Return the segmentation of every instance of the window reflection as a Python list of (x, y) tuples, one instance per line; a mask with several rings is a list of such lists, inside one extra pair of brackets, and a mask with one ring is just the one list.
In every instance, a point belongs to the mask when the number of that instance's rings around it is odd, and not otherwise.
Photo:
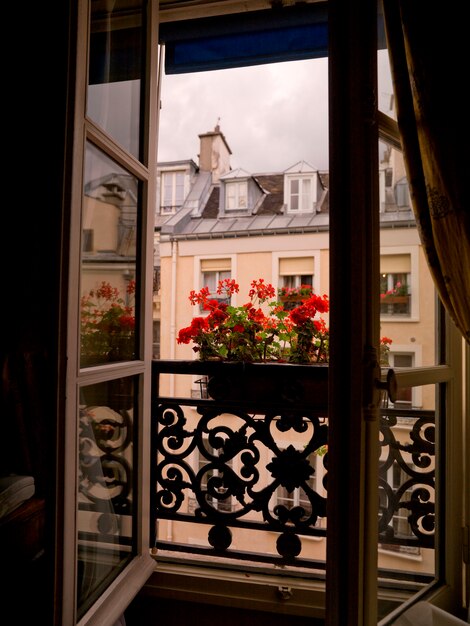
[(135, 553), (132, 531), (134, 510), (133, 497), (133, 456), (134, 378), (121, 378), (81, 388), (79, 417), (78, 515), (78, 583), (77, 594), (79, 610), (81, 614), (90, 606), (103, 590), (119, 573)]
[(87, 178), (84, 190), (82, 217), (82, 254), (81, 277), (80, 328), (81, 367), (136, 358), (136, 308), (137, 203), (139, 195), (139, 184), (137, 180), (91, 145), (88, 144), (86, 166)]
[(92, 2), (89, 77), (87, 100), (87, 115), (135, 157), (139, 158), (140, 113), (142, 64), (142, 8), (140, 3), (132, 3), (132, 7), (125, 7), (126, 0), (105, 4), (98, 2)]

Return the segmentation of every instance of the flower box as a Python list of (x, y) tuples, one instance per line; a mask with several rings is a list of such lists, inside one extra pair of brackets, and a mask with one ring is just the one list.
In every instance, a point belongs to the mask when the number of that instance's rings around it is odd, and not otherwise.
[(410, 296), (408, 295), (387, 295), (381, 298), (381, 304), (407, 304), (409, 301)]
[(207, 394), (209, 399), (219, 404), (238, 407), (246, 412), (265, 413), (270, 411), (305, 410), (327, 417), (328, 399), (328, 364), (254, 363), (215, 360), (211, 361), (155, 360), (152, 365), (154, 374), (168, 373), (207, 376)]

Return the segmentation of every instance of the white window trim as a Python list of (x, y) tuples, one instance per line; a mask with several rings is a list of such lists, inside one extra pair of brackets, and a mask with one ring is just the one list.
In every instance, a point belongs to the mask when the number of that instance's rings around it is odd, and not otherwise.
[(409, 289), (411, 296), (411, 307), (410, 316), (381, 314), (380, 319), (388, 322), (399, 323), (420, 322), (419, 297), (419, 247), (417, 246), (401, 246), (381, 247), (380, 252), (380, 256), (409, 255), (411, 264)]
[[(314, 173), (305, 174), (299, 173), (285, 174), (284, 187), (284, 204), (286, 207), (286, 213), (294, 215), (315, 213), (315, 204), (317, 185), (317, 178)], [(310, 180), (311, 184), (310, 195), (308, 203), (308, 209), (299, 208), (298, 210), (291, 209), (291, 194), (290, 190), (292, 181), (295, 180), (303, 181), (306, 180)], [(298, 194), (300, 199), (302, 194)]]
[(314, 263), (313, 288), (314, 293), (318, 295), (323, 295), (320, 290), (321, 279), (320, 281), (321, 273), (321, 254), (320, 250), (313, 250), (310, 249), (306, 250), (299, 250), (288, 252), (283, 251), (279, 252), (272, 252), (272, 284), (276, 291), (276, 294), (280, 286), (280, 282), (279, 269), (280, 259), (287, 258), (313, 257)]
[[(208, 259), (230, 259), (231, 265), (231, 277), (236, 280), (237, 270), (237, 254), (224, 254), (220, 253), (215, 255), (202, 255), (194, 257), (193, 274), (193, 288), (197, 293), (203, 287), (200, 283), (201, 269), (201, 261)], [(237, 294), (233, 294), (232, 299), (232, 305), (237, 306)], [(197, 317), (201, 315), (197, 310), (193, 312), (193, 316)], [(193, 307), (195, 310), (197, 307)]]
[[(229, 213), (235, 211), (244, 211), (248, 210), (249, 206), (248, 183), (248, 179), (242, 179), (228, 180), (224, 182), (225, 189), (224, 190), (224, 211)], [(234, 187), (236, 190), (236, 194), (237, 206), (232, 208), (228, 207), (228, 192), (229, 187)], [(239, 185), (243, 184), (245, 188), (246, 206), (240, 206), (238, 205), (240, 195), (239, 192)]]
[[(158, 213), (161, 215), (167, 216), (175, 213), (175, 210), (164, 212), (163, 209), (164, 204), (163, 203), (164, 188), (163, 181), (164, 176), (170, 174), (174, 175), (179, 174), (183, 174), (183, 204), (189, 191), (188, 185), (189, 179), (189, 170), (186, 168), (165, 168), (159, 170), (157, 180), (158, 190), (157, 188), (158, 208)], [(173, 181), (172, 199), (175, 200), (175, 177)], [(173, 204), (174, 208), (177, 205)]]
[[(419, 344), (396, 344), (392, 343), (390, 349), (391, 357), (395, 354), (411, 354), (413, 362), (411, 368), (422, 367), (422, 346)], [(416, 409), (421, 408), (423, 403), (422, 398), (422, 386), (412, 386), (412, 407)], [(389, 366), (393, 368), (393, 363)]]

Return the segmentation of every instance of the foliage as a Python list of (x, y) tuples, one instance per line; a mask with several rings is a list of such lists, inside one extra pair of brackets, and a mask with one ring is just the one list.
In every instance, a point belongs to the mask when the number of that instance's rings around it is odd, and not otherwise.
[(309, 285), (301, 285), (297, 287), (289, 287), (283, 286), (278, 289), (278, 296), (282, 299), (287, 299), (291, 297), (302, 297), (309, 298), (313, 293), (313, 287)]
[(389, 358), (390, 346), (393, 340), (389, 338), (384, 336), (380, 338), (379, 352), (380, 350), (379, 361), (381, 366), (389, 366)]
[(386, 291), (381, 293), (380, 297), (382, 301), (387, 299), (387, 297), (392, 296), (405, 296), (409, 295), (408, 285), (399, 281), (395, 285), (392, 289)]
[(194, 343), (193, 350), (198, 353), (201, 360), (216, 359), (235, 361), (263, 362), (274, 361), (296, 363), (319, 363), (328, 361), (329, 332), (324, 320), (316, 314), (328, 313), (329, 307), (328, 296), (318, 296), (312, 293), (295, 309), (287, 311), (281, 302), (275, 299), (275, 291), (272, 285), (261, 279), (252, 281), (248, 303), (236, 307), (228, 304), (233, 294), (239, 292), (239, 285), (232, 279), (226, 279), (218, 282), (217, 294), (223, 297), (223, 301), (211, 297), (209, 290), (206, 286), (198, 292), (190, 291), (189, 300), (193, 306), (201, 306), (207, 315), (193, 318), (190, 326), (180, 330), (177, 339), (178, 344)]
[(97, 289), (92, 289), (81, 298), (80, 320), (81, 324), (81, 357), (93, 360), (118, 360), (134, 358), (135, 318), (134, 304), (135, 286), (135, 281), (133, 280), (128, 283), (126, 291), (128, 299), (121, 297), (119, 290), (108, 282), (103, 281)]

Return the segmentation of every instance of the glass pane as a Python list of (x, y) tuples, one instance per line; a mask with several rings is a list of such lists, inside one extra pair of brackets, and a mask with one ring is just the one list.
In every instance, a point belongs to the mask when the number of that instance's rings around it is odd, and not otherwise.
[(136, 349), (136, 292), (137, 212), (137, 200), (140, 196), (139, 181), (89, 143), (86, 152), (86, 175), (82, 211), (82, 235), (80, 332), (80, 363), (82, 367), (137, 358)]
[[(412, 355), (412, 367), (430, 366), (438, 363), (435, 340), (436, 291), (424, 254), (410, 201), (405, 205), (400, 205), (398, 201), (397, 186), (409, 188), (402, 152), (381, 140), (379, 144), (380, 246), (380, 322), (381, 336), (389, 339), (388, 347), (390, 355)], [(393, 367), (399, 367), (395, 362)]]
[(400, 409), (390, 403), (381, 409), (380, 428), (379, 493), (379, 535), (378, 556), (379, 578), (379, 614), (384, 615), (433, 581), (436, 573), (435, 558), (435, 545), (437, 484), (435, 473), (439, 451), (436, 436), (436, 425), (439, 415), (435, 407), (436, 385), (409, 388), (412, 401), (407, 409), (402, 402)]
[(143, 73), (142, 32), (142, 3), (132, 2), (131, 10), (126, 6), (126, 0), (113, 3), (92, 3), (89, 73), (89, 81), (87, 97), (87, 115), (133, 155), (139, 159), (140, 136), (141, 80)]
[[(380, 415), (379, 506), (379, 541), (378, 548), (379, 588), (378, 617), (382, 617), (434, 580), (436, 571), (435, 560), (436, 496), (435, 469), (438, 463), (439, 455), (435, 434), (440, 415), (436, 408), (436, 385), (411, 386), (399, 386), (393, 402), (384, 394)], [(378, 278), (380, 295), (380, 361), (383, 368), (392, 367), (398, 374), (411, 368), (435, 365), (438, 361), (436, 341), (436, 292), (425, 258), (409, 197), (408, 185), (402, 152), (381, 141), (379, 146), (380, 238), (380, 273)]]
[(394, 118), (395, 118), (395, 111), (394, 94), (388, 54), (388, 49), (382, 49), (378, 51), (377, 61), (378, 67), (378, 107), (380, 111)]
[(80, 392), (79, 425), (78, 509), (77, 514), (78, 569), (77, 598), (79, 617), (86, 611), (135, 554), (134, 518), (136, 510), (134, 496), (134, 446), (135, 430), (133, 425), (136, 418), (134, 402), (136, 378), (128, 377), (82, 387)]

